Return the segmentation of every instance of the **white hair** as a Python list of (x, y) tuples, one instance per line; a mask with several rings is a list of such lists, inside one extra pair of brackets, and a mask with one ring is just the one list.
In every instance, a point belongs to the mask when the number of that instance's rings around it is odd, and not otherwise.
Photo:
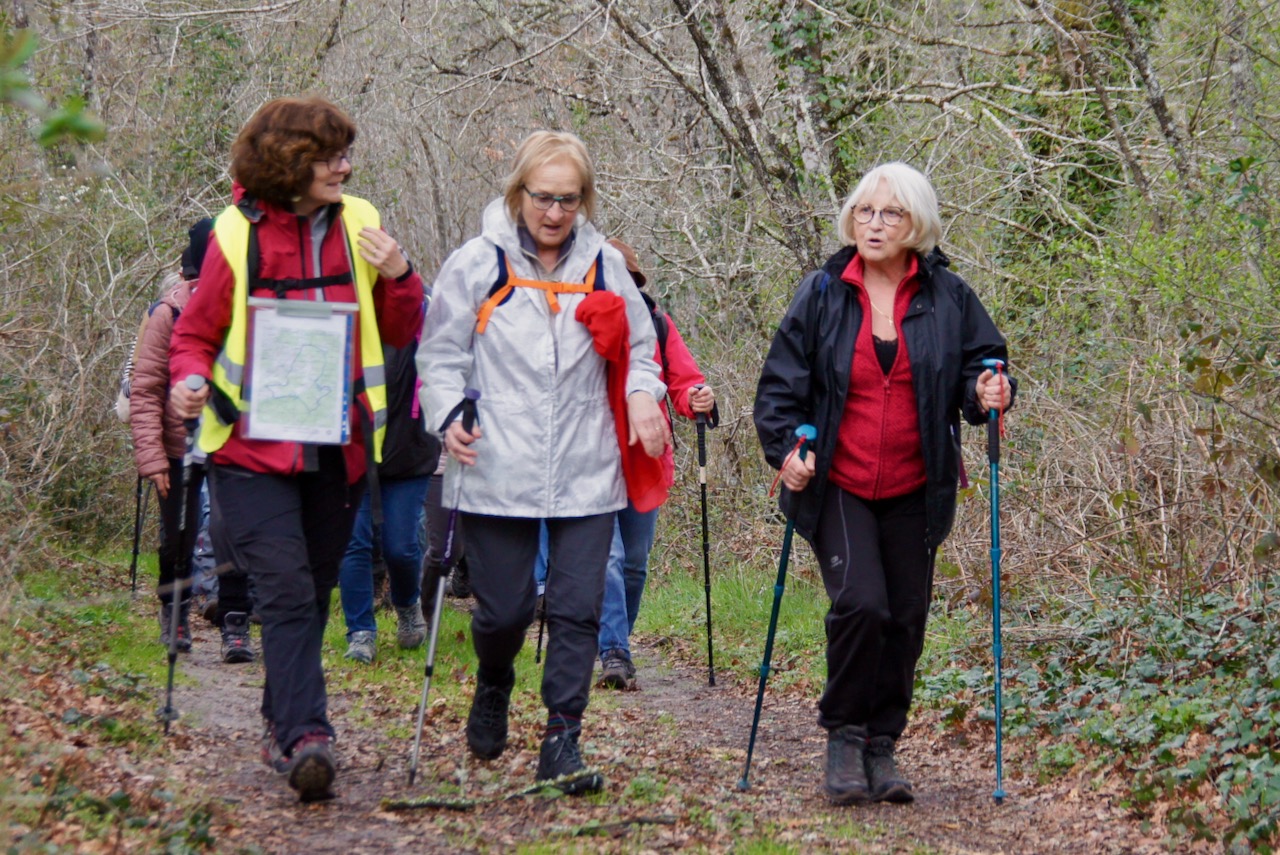
[(842, 206), (837, 221), (838, 234), (845, 245), (855, 245), (853, 209), (867, 197), (873, 194), (882, 181), (904, 210), (911, 214), (912, 232), (904, 244), (923, 255), (928, 255), (940, 242), (942, 231), (936, 194), (930, 182), (921, 172), (902, 162), (891, 162), (877, 166), (865, 174)]

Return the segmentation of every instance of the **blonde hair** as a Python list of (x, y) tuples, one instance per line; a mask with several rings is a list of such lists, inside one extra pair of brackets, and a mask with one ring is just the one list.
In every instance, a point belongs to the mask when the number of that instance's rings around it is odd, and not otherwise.
[(906, 212), (911, 214), (912, 232), (904, 244), (923, 255), (927, 255), (941, 242), (942, 230), (936, 194), (930, 182), (921, 172), (902, 162), (890, 162), (876, 167), (866, 173), (846, 200), (837, 219), (838, 234), (845, 245), (855, 245), (853, 209), (876, 190), (882, 181)]
[(537, 131), (530, 134), (520, 145), (516, 152), (512, 171), (505, 180), (504, 196), (508, 211), (513, 221), (518, 221), (524, 184), (531, 173), (549, 163), (556, 161), (566, 161), (575, 167), (580, 177), (582, 201), (579, 211), (589, 220), (593, 219), (596, 203), (596, 194), (593, 164), (582, 140), (574, 134), (566, 132)]

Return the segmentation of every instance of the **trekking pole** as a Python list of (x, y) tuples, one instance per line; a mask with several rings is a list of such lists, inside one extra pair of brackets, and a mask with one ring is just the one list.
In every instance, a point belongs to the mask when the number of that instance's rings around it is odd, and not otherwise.
[[(749, 789), (749, 774), (762, 708), (765, 687), (769, 671), (773, 645), (785, 583), (787, 565), (794, 531), (794, 521), (788, 518), (785, 529), (778, 571), (774, 589), (774, 597), (762, 663), (753, 720), (743, 775), (736, 786), (741, 792)], [(806, 456), (808, 445), (816, 439), (817, 429), (807, 424), (797, 428), (795, 434), (798, 439), (795, 451), (803, 462)]]
[[(440, 571), (436, 583), (436, 591), (430, 628), (430, 637), (424, 671), (424, 681), (417, 718), (408, 782), (411, 788), (414, 784), (418, 766), (425, 715), (430, 685), (433, 676), (438, 637), (448, 569), (453, 558), (455, 537), (464, 469), (460, 468), (455, 488), (454, 501), (449, 513), (443, 557), (440, 563)], [(481, 396), (478, 390), (467, 388), (464, 392), (464, 400), (460, 406), (463, 427), (470, 434), (478, 417), (476, 403)]]
[(150, 481), (139, 475), (137, 479), (136, 489), (135, 522), (130, 572), (131, 582), (131, 597), (136, 596), (137, 570), (139, 556), (141, 531), (145, 521), (149, 493)]
[(707, 639), (709, 686), (715, 687), (711, 606), (711, 590), (709, 556), (709, 539), (706, 467), (706, 430), (708, 419), (706, 413), (699, 412), (696, 416), (698, 449), (699, 478), (701, 502), (702, 542)]
[[(157, 714), (164, 722), (164, 734), (169, 735), (171, 722), (180, 716), (173, 705), (173, 690), (177, 653), (177, 641), (182, 595), (182, 581), (183, 571), (187, 571), (189, 580), (190, 550), (186, 543), (187, 492), (189, 487), (195, 434), (198, 426), (198, 420), (191, 419), (183, 421), (186, 431), (179, 500), (178, 531), (179, 556), (171, 588), (171, 611), (167, 657), (168, 667), (165, 705)], [(187, 376), (184, 382), (189, 391), (196, 392), (203, 388), (206, 382), (203, 376), (193, 374)]]
[[(993, 408), (989, 411), (987, 453), (990, 466), (991, 525), (991, 550), (993, 614), (994, 704), (995, 728), (995, 753), (996, 785), (993, 796), (996, 805), (1002, 805), (1004, 800), (1002, 757), (1002, 661), (1000, 577), (1001, 555), (999, 524), (999, 464), (1001, 429), (999, 408)], [(983, 359), (983, 366), (995, 372), (998, 379), (1006, 363), (999, 359)]]

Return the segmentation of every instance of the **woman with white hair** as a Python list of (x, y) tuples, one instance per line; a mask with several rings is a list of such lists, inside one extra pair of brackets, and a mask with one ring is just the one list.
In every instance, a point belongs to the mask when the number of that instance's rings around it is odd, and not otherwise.
[[(450, 255), (438, 274), (417, 357), (423, 408), (431, 428), (442, 431), (446, 450), (457, 463), (445, 473), (444, 504), (459, 509), (475, 606), (470, 624), (479, 670), (466, 732), (468, 748), (478, 759), (495, 760), (507, 747), (509, 702), (515, 679), (513, 663), (533, 619), (537, 595), (532, 571), (543, 521), (548, 531), (550, 567), (545, 595), (549, 639), (541, 687), (547, 718), (536, 776), (574, 794), (601, 789), (602, 776), (584, 769), (578, 742), (594, 665), (606, 569), (616, 512), (632, 501), (644, 511), (659, 505), (666, 489), (659, 460), (670, 436), (658, 403), (666, 393), (655, 361), (656, 335), (649, 314), (622, 256), (591, 223), (597, 202), (593, 166), (582, 141), (572, 134), (538, 130), (520, 143), (503, 195), (485, 207), (482, 232)], [(470, 405), (479, 413), (474, 427), (462, 415)]]
[[(916, 665), (923, 646), (936, 551), (951, 529), (961, 473), (959, 415), (975, 425), (985, 423), (992, 408), (1009, 409), (1016, 387), (1005, 374), (985, 369), (984, 358), (1008, 359), (1005, 342), (971, 287), (948, 269), (949, 259), (937, 248), (942, 229), (934, 190), (925, 176), (903, 163), (888, 163), (867, 172), (841, 209), (837, 227), (845, 246), (803, 280), (773, 339), (758, 385), (753, 417), (769, 464), (781, 471), (783, 511), (814, 548), (831, 605), (826, 617), (828, 679), (819, 704), (819, 724), (829, 732), (824, 792), (837, 805), (869, 800), (906, 802), (914, 799), (913, 786), (897, 768), (893, 750), (907, 723)], [(803, 461), (794, 451), (794, 429), (805, 423), (817, 426), (817, 440)]]

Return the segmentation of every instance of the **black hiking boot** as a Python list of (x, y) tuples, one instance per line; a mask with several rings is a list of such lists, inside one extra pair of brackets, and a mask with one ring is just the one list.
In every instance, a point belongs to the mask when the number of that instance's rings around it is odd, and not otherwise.
[(515, 678), (514, 670), (510, 670), (508, 679), (501, 685), (487, 683), (479, 674), (466, 728), (467, 745), (474, 756), (484, 760), (494, 760), (502, 754), (507, 746), (509, 701)]
[[(190, 601), (180, 603), (178, 616), (176, 650), (181, 653), (189, 652), (192, 648), (191, 632), (189, 619)], [(160, 605), (159, 622), (161, 628), (160, 643), (167, 648), (170, 642), (170, 630), (173, 619), (173, 610), (172, 603)]]
[(605, 786), (601, 773), (584, 766), (578, 743), (581, 728), (580, 720), (574, 717), (552, 714), (549, 719), (547, 729), (541, 748), (536, 778), (540, 782), (545, 782), (567, 795), (577, 795), (597, 792)]
[(221, 658), (224, 663), (233, 664), (252, 662), (257, 656), (251, 645), (248, 613), (242, 612), (228, 612), (224, 618), (221, 633)]
[(450, 597), (457, 599), (466, 599), (472, 597), (472, 592), (469, 580), (469, 571), (464, 557), (457, 562), (450, 575), (447, 587), (447, 592)]
[(602, 657), (602, 672), (596, 683), (596, 687), (626, 690), (635, 689), (635, 678), (636, 670), (628, 655), (620, 649), (614, 649), (606, 652)]
[(867, 801), (871, 795), (864, 758), (868, 747), (866, 729), (855, 725), (845, 725), (828, 731), (826, 776), (823, 791), (834, 804), (844, 805)]
[(336, 775), (336, 765), (332, 751), (331, 738), (324, 731), (306, 734), (294, 744), (288, 756), (276, 763), (277, 771), (286, 776), (289, 786), (298, 792), (300, 801), (304, 803), (331, 799), (335, 797), (331, 787)]
[(894, 758), (895, 742), (893, 738), (888, 736), (878, 736), (870, 739), (866, 760), (867, 773), (872, 800), (902, 803), (913, 802), (914, 796), (912, 784), (900, 774)]

